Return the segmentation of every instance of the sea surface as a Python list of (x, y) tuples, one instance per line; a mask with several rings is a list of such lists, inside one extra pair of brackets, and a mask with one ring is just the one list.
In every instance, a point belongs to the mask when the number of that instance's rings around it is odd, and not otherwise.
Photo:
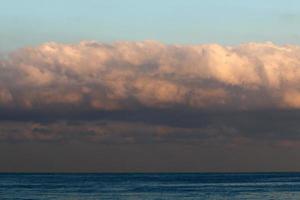
[(178, 200), (191, 199), (208, 199), (217, 200), (221, 199), (236, 200), (250, 199), (251, 200), (266, 200), (270, 199), (279, 200), (300, 200), (300, 173), (174, 173), (170, 174), (160, 173), (156, 174), (152, 173), (146, 174), (137, 173), (125, 174), (47, 174), (0, 174), (0, 200), (27, 200), (44, 199), (81, 200), (98, 199), (102, 200), (113, 199), (113, 200), (124, 199), (136, 200), (141, 199), (149, 200), (156, 199)]

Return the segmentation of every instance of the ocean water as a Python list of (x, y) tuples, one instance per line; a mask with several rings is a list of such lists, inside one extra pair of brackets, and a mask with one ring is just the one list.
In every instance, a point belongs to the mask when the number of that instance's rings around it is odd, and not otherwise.
[(221, 199), (236, 200), (250, 199), (251, 200), (266, 200), (270, 199), (279, 200), (300, 200), (300, 173), (184, 173), (162, 174), (138, 174), (132, 173), (130, 174), (0, 174), (0, 200), (27, 200), (44, 199), (81, 200), (98, 199), (102, 200), (111, 199), (117, 200), (122, 199), (138, 200), (139, 199), (151, 200), (168, 199), (166, 200), (189, 199), (208, 199), (217, 200)]

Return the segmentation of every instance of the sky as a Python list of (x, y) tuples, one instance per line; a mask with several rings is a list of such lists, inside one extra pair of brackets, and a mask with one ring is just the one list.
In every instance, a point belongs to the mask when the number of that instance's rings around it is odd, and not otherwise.
[(188, 1), (139, 1), (135, 0), (113, 1), (68, 1), (49, 0), (1, 1), (0, 22), (0, 171), (5, 172), (241, 172), (274, 171), (299, 171), (300, 129), (298, 120), (300, 116), (300, 51), (298, 29), (300, 3), (296, 1), (237, 1), (232, 0)]
[(191, 0), (187, 1), (179, 0), (154, 1), (128, 0), (121, 1), (117, 0), (106, 1), (98, 0), (67, 0), (63, 1), (57, 0), (29, 0), (25, 1), (11, 0), (1, 0), (0, 25), (0, 50), (6, 51), (29, 45), (35, 45), (50, 41), (72, 43), (84, 40), (95, 40), (103, 42), (110, 42), (124, 40), (128, 41), (155, 40), (165, 43), (195, 44), (204, 43), (237, 44), (247, 42), (254, 42), (271, 41), (282, 44), (288, 43), (299, 44), (299, 24), (300, 3), (296, 0), (283, 1), (279, 0), (268, 0), (264, 1), (254, 0), (250, 1), (226, 0)]

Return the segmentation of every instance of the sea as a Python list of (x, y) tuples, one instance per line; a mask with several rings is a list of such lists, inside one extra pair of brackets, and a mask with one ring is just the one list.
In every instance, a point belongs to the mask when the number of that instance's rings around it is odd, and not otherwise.
[(197, 199), (210, 200), (249, 200), (300, 200), (300, 173), (73, 173), (38, 173), (26, 174), (4, 173), (0, 175), (0, 199), (3, 200), (93, 200), (124, 200), (137, 200), (141, 199), (150, 200), (183, 200), (187, 199), (192, 200)]

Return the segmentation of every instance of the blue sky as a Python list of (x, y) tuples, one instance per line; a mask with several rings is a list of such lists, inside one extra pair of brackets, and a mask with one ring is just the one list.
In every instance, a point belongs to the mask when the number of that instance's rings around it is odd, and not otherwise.
[(149, 39), (161, 41), (165, 43), (176, 43), (185, 44), (208, 43), (235, 44), (252, 41), (272, 41), (276, 43), (287, 43), (300, 44), (300, 28), (299, 24), (300, 18), (300, 2), (296, 0), (267, 0), (263, 1), (259, 0), (170, 0), (154, 0), (150, 1), (140, 0), (36, 0), (0, 0), (1, 5), (0, 10), (0, 50), (5, 51), (28, 45), (34, 45), (49, 41), (64, 42), (68, 43), (83, 40), (95, 40), (105, 42), (125, 40), (144, 40)]

